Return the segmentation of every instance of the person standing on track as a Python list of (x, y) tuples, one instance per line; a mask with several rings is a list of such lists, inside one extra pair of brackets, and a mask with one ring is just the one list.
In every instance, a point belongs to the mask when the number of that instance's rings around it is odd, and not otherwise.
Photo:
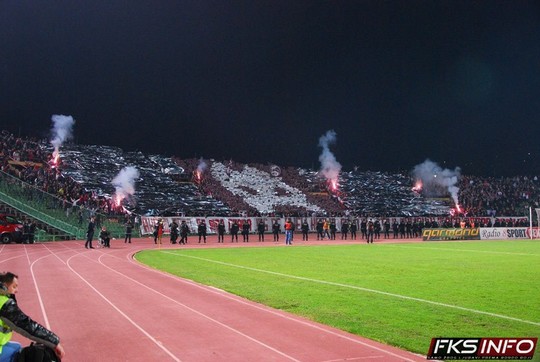
[(218, 225), (217, 232), (218, 230), (218, 243), (222, 243), (224, 242), (225, 226), (224, 221), (225, 220), (221, 219)]
[(349, 225), (348, 220), (342, 220), (341, 231), (341, 239), (343, 240), (347, 240), (347, 238), (349, 230)]
[(327, 237), (329, 239), (331, 239), (329, 231), (330, 229), (330, 224), (326, 218), (323, 223), (323, 239)]
[(202, 219), (198, 226), (198, 242), (200, 243), (202, 237), (203, 242), (206, 243), (207, 229), (206, 222), (203, 220)]
[(95, 218), (93, 217), (91, 217), (89, 222), (86, 235), (86, 239), (85, 248), (89, 248), (93, 249), (92, 242), (93, 237), (95, 228)]
[(309, 225), (306, 219), (305, 218), (301, 226), (302, 236), (302, 240), (304, 241), (308, 241), (309, 229)]
[(317, 240), (322, 240), (324, 239), (323, 228), (323, 221), (320, 219), (318, 219), (316, 226), (317, 236)]
[(374, 234), (374, 230), (375, 228), (374, 223), (371, 218), (369, 220), (367, 223), (367, 236), (366, 240), (368, 244), (371, 243), (373, 243)]
[(164, 224), (162, 219), (160, 218), (157, 223), (155, 239), (154, 238), (155, 244), (161, 245), (162, 243), (162, 238), (164, 231)]
[(249, 239), (250, 225), (248, 222), (248, 220), (244, 220), (242, 225), (242, 229), (241, 233), (243, 238), (243, 242), (249, 242)]
[(330, 233), (330, 239), (332, 240), (336, 240), (336, 233), (337, 229), (336, 222), (334, 218), (333, 217), (330, 221), (329, 225)]
[(261, 219), (258, 224), (257, 228), (258, 236), (258, 241), (260, 242), (264, 242), (265, 224), (263, 219)]
[(132, 232), (133, 228), (133, 223), (129, 219), (125, 225), (125, 243), (131, 243)]
[(351, 240), (356, 240), (357, 232), (357, 221), (354, 217), (352, 220), (350, 224), (350, 232)]
[(285, 223), (286, 244), (287, 245), (292, 245), (292, 241), (293, 235), (294, 226), (290, 218), (289, 217)]
[(177, 222), (173, 219), (169, 226), (170, 232), (170, 240), (171, 244), (176, 244), (178, 239), (179, 231)]
[(278, 242), (279, 240), (279, 235), (281, 232), (281, 227), (278, 221), (276, 219), (272, 225), (273, 240), (274, 242)]
[(184, 219), (181, 223), (180, 228), (180, 234), (181, 238), (179, 242), (179, 244), (186, 244), (187, 242), (187, 238), (190, 231), (189, 227)]
[(0, 362), (14, 361), (21, 348), (19, 343), (10, 341), (14, 331), (36, 342), (41, 343), (54, 350), (55, 354), (61, 359), (65, 356), (65, 352), (58, 336), (38, 323), (33, 320), (19, 309), (15, 296), (18, 290), (18, 276), (10, 272), (0, 272)]
[(239, 226), (237, 221), (235, 219), (230, 229), (231, 237), (231, 242), (234, 242), (236, 239), (236, 242), (238, 242), (238, 238)]

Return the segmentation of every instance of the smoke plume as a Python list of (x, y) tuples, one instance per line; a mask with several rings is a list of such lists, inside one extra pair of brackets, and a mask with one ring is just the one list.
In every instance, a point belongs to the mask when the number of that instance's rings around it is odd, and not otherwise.
[(66, 141), (72, 138), (72, 129), (75, 122), (72, 116), (58, 115), (52, 115), (51, 120), (52, 118), (53, 126), (51, 132), (52, 136), (51, 143), (54, 148), (54, 154), (57, 155), (59, 151), (60, 146)]
[(458, 201), (458, 195), (459, 189), (457, 186), (461, 174), (461, 170), (458, 166), (453, 170), (447, 169), (443, 169), (436, 163), (428, 159), (422, 163), (415, 166), (412, 172), (413, 176), (416, 180), (421, 180), (424, 194), (428, 196), (442, 196), (441, 193), (448, 192), (452, 198), (456, 206), (459, 206)]
[(321, 136), (319, 139), (319, 145), (322, 149), (322, 152), (319, 157), (319, 160), (321, 164), (321, 172), (327, 180), (331, 182), (333, 186), (337, 185), (338, 176), (342, 167), (340, 163), (336, 159), (333, 153), (329, 150), (329, 145), (336, 142), (336, 132), (333, 130), (328, 130), (325, 135)]
[(200, 158), (199, 163), (197, 167), (197, 172), (202, 173), (206, 170), (207, 166), (206, 162), (202, 159), (204, 158)]
[(139, 172), (136, 168), (132, 166), (122, 168), (119, 173), (116, 175), (112, 181), (112, 183), (116, 190), (115, 193), (114, 199), (119, 206), (120, 202), (127, 197), (134, 195), (135, 191), (135, 181), (139, 176)]

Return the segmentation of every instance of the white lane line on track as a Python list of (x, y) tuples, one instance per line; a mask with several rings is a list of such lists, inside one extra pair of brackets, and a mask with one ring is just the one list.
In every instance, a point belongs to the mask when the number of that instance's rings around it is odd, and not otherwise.
[[(36, 291), (38, 300), (42, 313), (44, 320), (45, 327), (50, 330), (51, 329), (47, 314), (45, 308), (39, 287), (38, 283), (35, 276), (34, 270), (34, 266), (37, 262), (42, 260), (43, 259), (52, 256), (49, 254), (45, 255), (41, 257), (40, 257), (33, 262), (31, 262), (27, 251), (26, 246), (25, 247), (25, 252), (30, 265), (30, 270), (32, 278)], [(45, 248), (50, 252), (50, 251), (46, 246)]]
[(408, 300), (464, 311), (477, 314), (487, 315), (493, 317), (520, 322), (537, 326), (540, 326), (540, 322), (536, 322), (508, 316), (459, 306), (408, 296), (367, 288), (351, 285), (303, 277), (260, 269), (233, 264), (213, 260), (194, 256), (186, 255), (164, 251), (161, 251), (172, 255), (195, 259), (242, 269), (254, 271), (278, 276), (288, 278), (311, 282), (315, 283), (335, 286), (367, 292)]
[[(177, 357), (159, 342), (128, 316), (123, 312), (112, 302), (83, 277), (78, 273), (74, 270), (70, 264), (71, 259), (76, 257), (81, 256), (85, 257), (95, 263), (95, 261), (85, 256), (84, 252), (77, 252), (77, 254), (69, 257), (67, 261), (64, 261), (61, 259), (47, 247), (46, 247), (50, 252), (50, 253), (56, 257), (61, 261), (78, 277), (114, 309), (134, 326), (138, 329), (161, 349), (173, 359), (174, 361), (181, 362)], [(66, 247), (70, 252), (74, 250)]]
[[(129, 262), (148, 271), (159, 274), (181, 283), (190, 285), (221, 296), (251, 308), (257, 309), (266, 313), (272, 314), (281, 318), (289, 320), (317, 330), (323, 333), (329, 334), (369, 348), (373, 349), (391, 356), (396, 357), (403, 361), (414, 362), (415, 360), (407, 358), (402, 355), (398, 354), (360, 340), (359, 337), (353, 338), (345, 334), (341, 334), (327, 328), (324, 328), (309, 321), (293, 317), (283, 312), (279, 312), (269, 307), (263, 307), (233, 295), (223, 290), (200, 284), (159, 270), (153, 269), (133, 259), (133, 256), (135, 252), (146, 249), (141, 249), (139, 250), (133, 251), (126, 256)], [(412, 354), (411, 352), (403, 351), (404, 354)]]
[(132, 278), (104, 264), (101, 258), (104, 256), (110, 256), (118, 258), (109, 254), (102, 254), (99, 258), (99, 263), (110, 270), (131, 281), (143, 287), (176, 304), (214, 323), (235, 333), (278, 354), (293, 361), (301, 362), (300, 361), (289, 355), (272, 347), (271, 346), (244, 333), (211, 317), (184, 304), (144, 284), (139, 281)]
[(2, 263), (10, 261), (14, 259), (21, 258), (22, 256), (23, 255), (19, 255), (17, 256), (16, 256), (6, 259), (0, 261), (0, 263)]

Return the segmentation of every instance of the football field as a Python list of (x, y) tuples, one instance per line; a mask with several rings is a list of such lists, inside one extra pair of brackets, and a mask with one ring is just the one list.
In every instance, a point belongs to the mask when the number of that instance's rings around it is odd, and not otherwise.
[[(148, 250), (137, 254), (136, 259), (152, 267), (280, 309), (359, 335), (425, 355), (432, 337), (540, 337), (540, 241), (464, 241), (460, 242), (436, 242), (326, 245), (263, 247)], [(535, 360), (540, 356), (537, 348)]]

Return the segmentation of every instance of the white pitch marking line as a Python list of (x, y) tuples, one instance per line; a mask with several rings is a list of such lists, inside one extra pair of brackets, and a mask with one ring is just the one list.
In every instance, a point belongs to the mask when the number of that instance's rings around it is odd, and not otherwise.
[(402, 299), (415, 301), (454, 309), (461, 310), (473, 313), (491, 316), (503, 319), (511, 320), (533, 325), (540, 326), (539, 322), (530, 321), (504, 315), (458, 306), (434, 301), (392, 293), (382, 291), (368, 288), (345, 284), (326, 281), (292, 275), (254, 268), (216, 261), (209, 259), (163, 251), (162, 252), (178, 256), (190, 258), (228, 266), (270, 274), (288, 278), (295, 279), (317, 283), (336, 286), (368, 292)]
[(457, 251), (466, 252), (474, 252), (478, 253), (497, 254), (506, 255), (527, 256), (540, 256), (539, 254), (516, 253), (510, 252), (504, 252), (490, 251), (480, 250), (458, 249), (439, 247), (426, 247), (408, 246), (393, 244), (388, 244), (388, 246), (399, 248), (410, 248), (422, 250), (422, 249), (437, 250)]
[[(379, 347), (367, 343), (356, 338), (352, 338), (346, 335), (337, 333), (327, 328), (323, 328), (310, 322), (296, 318), (294, 318), (283, 312), (278, 312), (268, 307), (264, 308), (255, 304), (246, 301), (239, 297), (234, 296), (222, 290), (196, 283), (192, 281), (175, 276), (159, 270), (153, 269), (130, 258), (129, 261), (137, 266), (154, 273), (162, 275), (172, 279), (175, 281), (190, 285), (219, 295), (252, 308), (258, 309), (264, 312), (269, 313), (274, 315), (318, 330), (324, 333), (330, 334), (336, 337), (342, 338), (354, 343), (361, 345), (398, 358), (404, 361), (413, 362), (415, 361), (413, 360)], [(405, 351), (404, 351), (404, 353), (410, 353)]]
[(100, 264), (114, 272), (135, 283), (159, 295), (164, 298), (169, 300), (174, 303), (181, 306), (190, 311), (223, 327), (232, 331), (264, 347), (293, 361), (301, 362), (300, 361), (291, 356), (284, 353), (268, 345), (263, 342), (251, 337), (240, 331), (198, 311), (148, 286), (144, 284), (139, 281), (132, 278), (104, 264), (101, 259), (102, 256), (111, 256), (108, 254), (103, 254), (99, 259)]

